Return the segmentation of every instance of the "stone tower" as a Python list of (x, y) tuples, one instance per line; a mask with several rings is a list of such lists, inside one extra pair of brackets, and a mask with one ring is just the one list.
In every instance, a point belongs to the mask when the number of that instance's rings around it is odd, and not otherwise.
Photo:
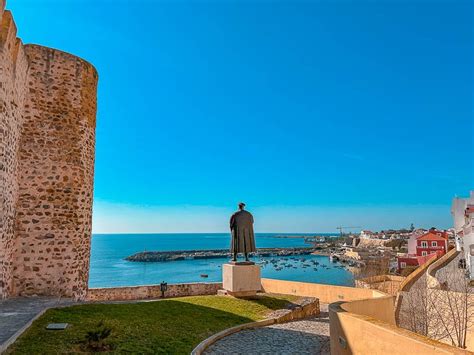
[(82, 299), (86, 296), (89, 270), (95, 138), (97, 72), (92, 65), (77, 57), (61, 51), (36, 45), (24, 45), (16, 36), (16, 28), (11, 13), (5, 9), (5, 0), (0, 0), (0, 240), (0, 297), (36, 295), (57, 295)]

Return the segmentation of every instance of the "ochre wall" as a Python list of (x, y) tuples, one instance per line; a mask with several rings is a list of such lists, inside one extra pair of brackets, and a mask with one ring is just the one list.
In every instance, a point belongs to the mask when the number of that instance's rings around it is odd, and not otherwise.
[[(368, 354), (374, 355), (381, 354), (403, 355), (410, 354), (472, 354), (467, 351), (440, 343), (385, 322), (387, 315), (383, 307), (393, 307), (393, 296), (361, 301), (356, 301), (357, 305), (351, 309), (352, 302), (347, 303), (339, 302), (329, 305), (330, 320), (331, 348), (331, 355)], [(353, 313), (357, 311), (369, 312), (371, 316)]]
[(368, 316), (380, 320), (389, 324), (396, 325), (394, 313), (394, 308), (395, 296), (390, 295), (390, 296), (369, 299), (363, 300), (357, 300), (345, 303), (340, 307), (345, 311), (361, 315)]
[(376, 297), (381, 297), (386, 296), (385, 294), (376, 290), (361, 288), (348, 287), (322, 284), (287, 281), (271, 279), (262, 279), (262, 289), (266, 292), (284, 294), (291, 294), (300, 296), (317, 297), (321, 303), (330, 303), (343, 300), (348, 301), (364, 299)]
[(469, 352), (425, 337), (396, 326), (395, 311), (395, 295), (376, 298), (334, 303), (329, 306), (330, 316), (331, 348), (331, 354), (414, 354), (471, 354)]
[(35, 45), (23, 45), (16, 35), (16, 29), (11, 13), (4, 10), (5, 2), (0, 0), (0, 188), (0, 298), (21, 295), (58, 295), (83, 299), (87, 294), (91, 225), (94, 158), (97, 72), (90, 64), (75, 56), (56, 50)]

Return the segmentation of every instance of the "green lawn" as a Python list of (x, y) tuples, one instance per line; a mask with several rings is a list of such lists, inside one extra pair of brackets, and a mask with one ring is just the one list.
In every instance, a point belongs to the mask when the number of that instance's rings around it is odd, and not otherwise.
[[(102, 321), (113, 330), (105, 342), (112, 348), (111, 353), (168, 354), (189, 354), (196, 345), (209, 336), (228, 327), (265, 318), (267, 314), (273, 310), (284, 308), (297, 298), (293, 296), (267, 295), (254, 300), (244, 300), (218, 296), (201, 296), (170, 299), (154, 302), (146, 302), (127, 304), (89, 304), (49, 310), (32, 325), (8, 350), (6, 354), (54, 354), (87, 353), (84, 342), (87, 331), (97, 328), (98, 322)], [(69, 323), (70, 327), (62, 331), (45, 330), (46, 324), (53, 323)]]

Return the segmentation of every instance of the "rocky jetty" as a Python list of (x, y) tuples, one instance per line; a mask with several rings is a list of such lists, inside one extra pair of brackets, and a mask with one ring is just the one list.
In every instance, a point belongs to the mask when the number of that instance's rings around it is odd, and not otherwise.
[[(175, 251), (146, 251), (137, 253), (125, 258), (125, 260), (135, 262), (161, 262), (181, 260), (192, 259), (201, 259), (222, 258), (231, 257), (230, 252), (226, 249), (218, 249), (214, 250), (197, 250)], [(287, 256), (308, 255), (314, 252), (315, 248), (300, 247), (302, 248), (259, 248), (256, 253), (251, 253), (250, 255), (266, 257), (273, 256)]]

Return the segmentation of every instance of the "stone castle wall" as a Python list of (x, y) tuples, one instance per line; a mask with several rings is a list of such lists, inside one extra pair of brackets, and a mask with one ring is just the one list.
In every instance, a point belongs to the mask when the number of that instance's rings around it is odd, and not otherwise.
[[(116, 287), (108, 288), (92, 288), (88, 290), (87, 299), (89, 301), (116, 301), (135, 300), (158, 299), (162, 296), (160, 285), (147, 285), (143, 286)], [(213, 295), (217, 294), (218, 290), (222, 288), (222, 283), (186, 283), (182, 284), (169, 284), (164, 296), (168, 298), (175, 297), (193, 296), (204, 295)]]
[(4, 9), (4, 0), (0, 0), (0, 200), (0, 298), (19, 295), (60, 295), (68, 297), (85, 298), (87, 290), (90, 244), (94, 161), (97, 71), (90, 64), (77, 57), (57, 50), (35, 45), (23, 45), (16, 35), (16, 29), (11, 13)]
[(16, 28), (11, 13), (4, 11), (4, 1), (0, 0), (0, 136), (0, 296), (12, 294), (13, 264), (13, 253), (15, 241), (15, 228), (16, 204), (18, 197), (18, 156), (21, 126), (23, 122), (22, 112), (26, 94), (26, 80), (28, 65), (21, 41), (16, 36)]

